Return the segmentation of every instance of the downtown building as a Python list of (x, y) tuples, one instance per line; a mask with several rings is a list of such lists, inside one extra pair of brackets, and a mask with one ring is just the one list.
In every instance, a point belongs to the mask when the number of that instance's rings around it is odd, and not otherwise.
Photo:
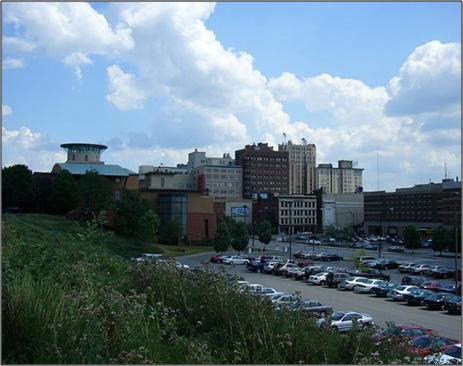
[(423, 237), (429, 237), (436, 228), (441, 225), (448, 230), (454, 230), (455, 224), (461, 231), (461, 184), (458, 180), (445, 179), (440, 183), (419, 184), (409, 188), (399, 188), (392, 192), (378, 191), (364, 193), (364, 228), (367, 233), (396, 236), (402, 237), (406, 226), (414, 226)]
[(289, 194), (312, 194), (316, 187), (316, 178), (315, 174), (316, 168), (316, 148), (314, 144), (308, 144), (305, 139), (302, 139), (302, 144), (293, 144), (291, 140), (286, 143), (278, 145), (278, 150), (288, 152), (289, 166), (289, 180), (288, 182)]
[(235, 151), (235, 157), (236, 165), (242, 167), (242, 194), (244, 199), (251, 199), (261, 193), (282, 194), (289, 194), (289, 162), (288, 151), (274, 151), (273, 147), (269, 147), (267, 143), (257, 143), (259, 144), (246, 145), (244, 149)]
[(332, 163), (326, 164), (319, 164), (316, 170), (316, 185), (317, 189), (320, 189), (325, 193), (335, 194), (340, 193), (359, 193), (363, 191), (363, 180), (362, 176), (363, 172), (363, 168), (357, 168), (353, 162), (349, 160), (340, 160), (338, 163), (338, 167), (333, 167)]
[(310, 232), (315, 233), (317, 225), (317, 200), (315, 195), (295, 195), (297, 194), (287, 195), (282, 194), (277, 196), (278, 204), (278, 231), (282, 234), (291, 234), (306, 232)]

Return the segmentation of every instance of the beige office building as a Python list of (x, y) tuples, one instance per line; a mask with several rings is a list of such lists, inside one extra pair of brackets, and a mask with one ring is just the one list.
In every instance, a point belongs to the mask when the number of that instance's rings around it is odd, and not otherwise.
[(315, 232), (317, 221), (317, 209), (316, 196), (312, 195), (278, 195), (278, 212), (279, 232), (287, 234), (292, 233), (292, 234), (300, 232)]
[(316, 178), (315, 174), (316, 168), (316, 148), (314, 144), (309, 144), (303, 139), (303, 144), (295, 144), (291, 142), (291, 140), (284, 144), (280, 144), (278, 147), (279, 151), (287, 151), (289, 154), (289, 194), (311, 194), (316, 186)]
[(363, 180), (362, 176), (363, 172), (363, 168), (357, 168), (352, 161), (342, 160), (338, 162), (338, 167), (336, 168), (331, 164), (319, 164), (316, 170), (316, 185), (317, 189), (322, 189), (324, 193), (338, 194), (339, 193), (358, 193), (363, 191)]

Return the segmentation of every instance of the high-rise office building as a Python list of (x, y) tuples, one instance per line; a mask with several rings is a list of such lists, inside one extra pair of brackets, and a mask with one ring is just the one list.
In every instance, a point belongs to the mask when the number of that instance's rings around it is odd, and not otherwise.
[(334, 194), (341, 193), (359, 193), (363, 191), (363, 180), (362, 178), (363, 168), (357, 168), (352, 161), (344, 160), (339, 160), (337, 168), (330, 164), (319, 164), (316, 170), (316, 185), (317, 189), (322, 189), (324, 193), (330, 193)]
[(287, 151), (289, 155), (289, 194), (311, 194), (314, 190), (316, 186), (315, 168), (316, 160), (316, 148), (314, 144), (308, 144), (304, 138), (301, 144), (293, 144), (291, 140), (286, 143), (278, 145), (278, 151)]

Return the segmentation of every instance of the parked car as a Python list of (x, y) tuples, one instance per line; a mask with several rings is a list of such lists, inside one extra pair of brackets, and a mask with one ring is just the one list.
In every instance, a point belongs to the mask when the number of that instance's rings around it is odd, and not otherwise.
[(400, 264), (398, 267), (399, 272), (402, 273), (406, 273), (411, 271), (416, 264), (416, 263), (411, 262), (407, 262), (407, 263)]
[(398, 337), (408, 339), (412, 339), (416, 337), (429, 334), (433, 334), (435, 333), (432, 329), (428, 329), (418, 325), (410, 324), (394, 324), (390, 326), (375, 334), (372, 338), (373, 342), (378, 343), (382, 341), (388, 337)]
[[(369, 314), (354, 312), (337, 312), (332, 315), (330, 319), (331, 323), (329, 324), (332, 329), (339, 332), (348, 331), (352, 329), (356, 323), (361, 327), (365, 327), (369, 326), (374, 325), (373, 318)], [(317, 324), (322, 325), (326, 323), (326, 317), (318, 320)]]
[(224, 258), (222, 259), (222, 263), (227, 264), (235, 265), (236, 264), (241, 265), (249, 263), (251, 261), (248, 259), (246, 259), (241, 256), (239, 256), (235, 255), (230, 257)]
[(331, 305), (323, 304), (317, 300), (300, 300), (289, 305), (288, 307), (290, 310), (299, 311), (307, 315), (311, 315), (324, 316), (332, 314), (333, 310)]
[(312, 275), (323, 272), (326, 272), (326, 266), (320, 265), (313, 265), (315, 266), (310, 266), (305, 269), (305, 277), (308, 281), (308, 278)]
[(284, 293), (276, 290), (273, 288), (267, 287), (263, 287), (260, 292), (260, 294), (264, 296), (268, 296), (268, 297), (280, 294), (280, 295)]
[(360, 256), (359, 258), (359, 262), (363, 264), (366, 262), (376, 260), (376, 258), (372, 256)]
[(437, 292), (424, 299), (423, 299), (422, 303), (424, 307), (425, 306), (430, 310), (439, 310), (443, 309), (446, 300), (452, 296), (454, 296), (452, 294), (448, 293), (441, 292)]
[(274, 270), (274, 274), (276, 274), (278, 276), (284, 276), (289, 269), (298, 267), (297, 264), (290, 262), (286, 262), (286, 263), (281, 266), (282, 267), (276, 268)]
[(447, 348), (443, 351), (426, 356), (424, 359), (427, 363), (432, 364), (462, 364), (462, 358), (461, 343), (458, 343)]
[(326, 281), (326, 280), (328, 273), (329, 272), (323, 272), (315, 275), (311, 275), (308, 280), (307, 282), (316, 285), (321, 285), (322, 283), (322, 282)]
[(392, 260), (386, 259), (380, 258), (382, 259), (371, 260), (373, 261), (368, 262), (365, 264), (367, 267), (381, 270), (382, 269), (395, 269), (399, 267), (398, 263)]
[(427, 280), (425, 277), (419, 276), (404, 276), (401, 281), (401, 284), (404, 285), (408, 285), (419, 286), (428, 281)]
[(357, 277), (351, 276), (353, 277), (346, 278), (346, 279), (341, 281), (338, 285), (338, 289), (343, 290), (352, 290), (354, 286), (358, 284), (367, 282), (369, 281), (367, 278), (358, 276)]
[(310, 239), (308, 243), (308, 244), (313, 245), (321, 245), (321, 241), (313, 239)]
[(456, 288), (454, 283), (440, 283), (440, 286), (438, 286), (437, 291), (440, 292), (444, 292), (454, 294), (456, 294)]
[(246, 267), (249, 271), (254, 272), (262, 272), (264, 267), (266, 264), (266, 262), (264, 261), (260, 261), (254, 260), (256, 261), (251, 261), (246, 264)]
[(288, 294), (284, 294), (280, 295), (275, 296), (277, 297), (272, 297), (272, 301), (273, 305), (277, 307), (277, 306), (288, 305), (295, 302), (299, 301), (299, 300), (296, 296)]
[(421, 305), (423, 300), (433, 294), (433, 292), (429, 290), (419, 289), (415, 289), (417, 290), (413, 290), (408, 294), (406, 294), (403, 296), (408, 305)]
[(387, 250), (391, 252), (399, 252), (399, 253), (404, 251), (404, 247), (403, 246), (393, 245), (395, 246), (390, 246)]
[(278, 267), (279, 265), (283, 265), (282, 264), (278, 262), (277, 262), (272, 261), (268, 262), (264, 265), (263, 270), (264, 272), (269, 274), (272, 273), (273, 273), (274, 269)]
[(289, 278), (294, 278), (297, 276), (295, 275), (302, 274), (302, 275), (305, 273), (303, 268), (296, 266), (298, 267), (290, 268), (288, 269), (284, 275)]
[(353, 276), (360, 276), (368, 278), (374, 278), (381, 279), (387, 281), (391, 280), (390, 279), (390, 275), (388, 274), (382, 273), (381, 271), (374, 269), (368, 269), (368, 271), (359, 270), (351, 271), (346, 272)]
[(415, 274), (424, 274), (425, 271), (430, 268), (430, 265), (428, 264), (416, 264), (410, 271), (410, 273)]
[(423, 357), (427, 356), (435, 352), (442, 352), (456, 344), (460, 344), (462, 341), (455, 339), (446, 337), (431, 335), (424, 335), (415, 338), (409, 341), (408, 345), (409, 351)]
[(353, 287), (353, 291), (357, 293), (373, 293), (373, 288), (386, 283), (385, 281), (376, 279), (368, 279), (368, 282), (359, 283)]
[(400, 301), (404, 300), (404, 295), (410, 293), (412, 289), (418, 289), (418, 287), (417, 286), (401, 285), (387, 293), (386, 297), (391, 298), (395, 301)]
[(339, 272), (337, 273), (333, 273), (333, 276), (331, 277), (327, 277), (325, 284), (326, 286), (331, 287), (337, 287), (340, 282), (346, 279), (352, 277), (348, 274), (343, 272)]
[(433, 276), (434, 274), (433, 272), (438, 269), (444, 266), (440, 265), (433, 265), (431, 266), (426, 270), (425, 270), (423, 274), (427, 276)]
[(148, 253), (144, 253), (137, 257), (131, 257), (131, 260), (137, 262), (137, 263), (146, 262), (155, 262), (160, 260), (164, 260), (167, 258), (160, 254), (154, 254)]
[(445, 308), (448, 312), (450, 314), (461, 314), (461, 296), (457, 296), (449, 298), (448, 298), (445, 303)]
[(437, 293), (440, 286), (441, 286), (440, 282), (436, 281), (426, 281), (420, 285), (421, 288), (432, 291), (437, 291)]
[(336, 254), (334, 254), (320, 253), (316, 255), (315, 260), (326, 261), (342, 261), (343, 259), (344, 258)]
[(442, 267), (439, 268), (433, 271), (433, 276), (436, 278), (449, 278), (453, 277), (455, 272), (454, 269), (447, 267), (442, 266)]
[(391, 283), (385, 283), (377, 287), (373, 287), (372, 290), (374, 294), (378, 297), (386, 297), (387, 293), (392, 290), (398, 287), (398, 285)]

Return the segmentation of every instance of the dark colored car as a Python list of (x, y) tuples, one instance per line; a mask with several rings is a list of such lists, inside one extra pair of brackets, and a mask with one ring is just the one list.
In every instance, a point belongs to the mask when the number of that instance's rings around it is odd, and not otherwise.
[(322, 261), (342, 261), (343, 259), (344, 258), (335, 254), (319, 253), (314, 259)]
[(371, 339), (376, 343), (378, 343), (389, 337), (399, 337), (408, 339), (412, 339), (419, 336), (430, 334), (434, 334), (434, 331), (432, 329), (428, 329), (418, 325), (408, 324), (394, 324), (384, 329), (380, 332), (374, 335)]
[(384, 284), (377, 287), (373, 287), (372, 290), (374, 294), (378, 297), (386, 297), (387, 293), (392, 290), (395, 289), (398, 285), (391, 283), (387, 283), (389, 284)]
[(421, 305), (422, 301), (426, 298), (434, 294), (434, 292), (430, 290), (419, 289), (415, 289), (417, 290), (413, 291), (409, 294), (404, 294), (404, 299), (408, 304), (409, 305)]
[(337, 287), (340, 282), (345, 279), (352, 276), (346, 273), (341, 272), (339, 273), (333, 273), (333, 276), (327, 276), (325, 283), (326, 286), (331, 288), (332, 287)]
[(461, 314), (461, 297), (456, 295), (447, 299), (444, 304), (445, 310), (446, 310), (451, 314)]
[(302, 300), (295, 303), (289, 305), (288, 308), (295, 311), (300, 311), (306, 315), (326, 316), (332, 314), (333, 310), (331, 305), (323, 304), (316, 300)]
[(440, 278), (449, 278), (453, 277), (455, 272), (454, 269), (449, 268), (447, 267), (443, 267), (443, 266), (439, 268), (432, 271), (434, 277), (439, 279)]
[(304, 253), (303, 251), (300, 251), (296, 252), (293, 256), (296, 258), (304, 259), (307, 258), (307, 253)]
[(252, 272), (262, 272), (266, 262), (254, 261), (246, 264), (247, 269)]
[(428, 281), (421, 284), (420, 287), (424, 289), (433, 291), (438, 292), (438, 290), (441, 284), (439, 283), (441, 282), (433, 281)]
[(426, 282), (428, 282), (426, 278), (421, 276), (404, 276), (401, 281), (401, 284), (404, 285), (408, 285), (419, 286)]
[(442, 309), (444, 305), (446, 300), (452, 296), (454, 295), (447, 293), (438, 292), (433, 294), (427, 298), (423, 299), (422, 304), (431, 310), (440, 310)]
[(309, 266), (305, 271), (305, 279), (307, 279), (312, 275), (323, 272), (327, 271), (326, 270), (325, 266)]
[(437, 289), (438, 292), (444, 292), (452, 294), (456, 294), (457, 291), (456, 290), (455, 284), (451, 283), (441, 283), (439, 287)]
[(352, 276), (359, 276), (369, 278), (381, 279), (386, 281), (390, 281), (390, 275), (382, 273), (382, 272), (376, 269), (369, 269), (369, 271), (367, 272), (361, 271), (359, 270), (346, 272)]
[(409, 351), (417, 354), (423, 357), (437, 352), (441, 352), (455, 344), (460, 343), (460, 340), (440, 336), (428, 335), (424, 335), (415, 338), (409, 341)]
[(399, 264), (396, 262), (392, 260), (386, 259), (381, 259), (374, 260), (366, 264), (367, 267), (377, 269), (394, 269), (398, 268)]

